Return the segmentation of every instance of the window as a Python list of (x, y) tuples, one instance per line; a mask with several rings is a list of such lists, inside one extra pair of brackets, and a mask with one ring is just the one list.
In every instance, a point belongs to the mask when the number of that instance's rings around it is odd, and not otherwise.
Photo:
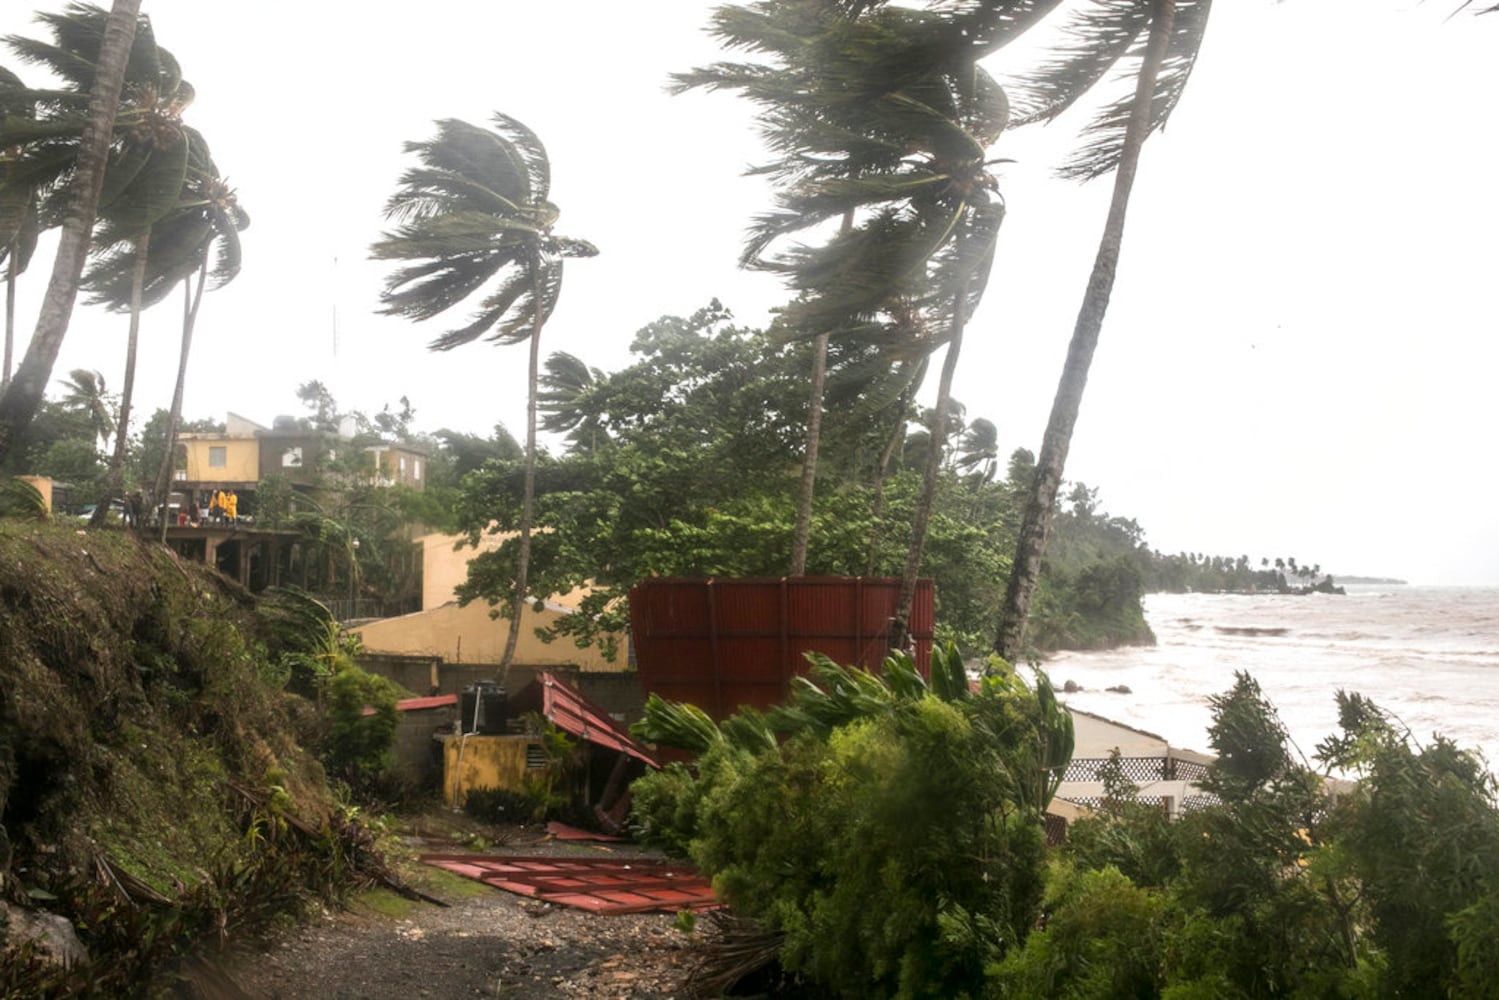
[(413, 481), (420, 483), (422, 475), (422, 466), (420, 458), (413, 458)]
[(208, 463), (210, 468), (225, 468), (227, 465), (227, 446), (209, 446), (209, 459)]
[(302, 465), (302, 448), (299, 446), (295, 446), (284, 449), (281, 459), (282, 468), (300, 468)]

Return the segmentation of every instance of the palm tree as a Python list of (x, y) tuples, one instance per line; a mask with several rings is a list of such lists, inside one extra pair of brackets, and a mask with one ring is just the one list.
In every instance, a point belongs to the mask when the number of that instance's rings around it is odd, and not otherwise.
[(105, 377), (98, 370), (73, 369), (62, 385), (66, 393), (61, 401), (64, 406), (83, 415), (94, 432), (95, 444), (101, 449), (108, 447), (108, 442), (116, 430), (116, 401), (107, 390)]
[(154, 500), (162, 505), (161, 538), (165, 542), (167, 502), (191, 345), (205, 287), (222, 287), (238, 275), (243, 257), (239, 234), (250, 222), (234, 191), (221, 176), (197, 131), (188, 129), (192, 153), (183, 200), (169, 217), (155, 227), (167, 238), (157, 237), (151, 263), (154, 272), (147, 284), (148, 295), (165, 294), (165, 290), (179, 280), (183, 285), (184, 305), (179, 361), (167, 426), (164, 454), (155, 479)]
[[(90, 301), (129, 313), (125, 369), (122, 381), (119, 427), (109, 469), (106, 501), (96, 509), (92, 525), (102, 525), (108, 501), (122, 494), (141, 314), (147, 303), (146, 284), (153, 267), (153, 239), (157, 226), (177, 209), (183, 197), (195, 143), (201, 147), (201, 138), (182, 125), (182, 113), (195, 95), (169, 52), (154, 45), (148, 30), (137, 37), (127, 78), (126, 105), (121, 116), (132, 125), (120, 140), (108, 166), (99, 208), (101, 223), (94, 237), (100, 256), (83, 280), (92, 293)], [(175, 283), (175, 263), (182, 257), (183, 247), (165, 246), (157, 254), (167, 259), (166, 267), (155, 267), (154, 281)], [(184, 236), (181, 226), (171, 235)]]
[(1087, 93), (1125, 57), (1138, 61), (1132, 93), (1106, 105), (1091, 125), (1092, 138), (1064, 169), (1064, 174), (1086, 180), (1114, 170), (1115, 180), (1110, 206), (1040, 450), (1035, 478), (1026, 505), (995, 644), (996, 652), (1013, 663), (1022, 653), (1027, 615), (1052, 525), (1067, 454), (1114, 280), (1122, 242), (1126, 212), (1143, 145), (1149, 133), (1163, 125), (1185, 88), (1206, 28), (1210, 0), (1135, 0), (1123, 3), (1092, 3), (1079, 9), (1069, 27), (1072, 43), (1033, 77), (1022, 121), (1051, 120)]
[[(819, 376), (828, 336), (868, 335), (871, 326), (887, 323), (893, 306), (915, 298), (945, 331), (927, 347), (948, 346), (934, 411), (933, 439), (938, 439), (946, 420), (948, 393), (967, 317), (982, 294), (1003, 209), (984, 155), (1009, 118), (1005, 95), (975, 62), (985, 46), (1006, 33), (996, 18), (981, 32), (969, 13), (919, 12), (872, 3), (823, 1), (792, 5), (765, 3), (717, 10), (714, 32), (729, 45), (771, 54), (775, 65), (723, 63), (676, 76), (678, 86), (735, 89), (763, 108), (758, 121), (768, 144), (780, 157), (758, 170), (777, 182), (776, 209), (755, 221), (741, 262), (781, 273), (800, 297), (786, 310), (787, 326), (815, 340), (813, 382), (793, 573), (803, 570), (820, 409)], [(929, 460), (892, 630), (893, 644), (903, 644), (939, 469)], [(837, 219), (840, 231), (821, 247), (793, 246), (771, 256), (773, 245)]]
[(94, 59), (81, 59), (77, 73), (85, 78), (81, 88), (88, 94), (86, 112), (63, 207), (60, 240), (46, 295), (25, 357), (0, 398), (0, 461), (4, 460), (24, 428), (30, 423), (41, 403), (54, 364), (66, 332), (77, 295), (100, 196), (125, 73), (139, 23), (140, 0), (117, 0), (101, 26)]
[[(0, 364), (0, 392), (9, 383), (13, 363), (16, 285), (19, 276), (28, 266), (38, 239), (37, 193), (33, 185), (13, 179), (21, 149), (17, 144), (0, 149), (0, 260), (5, 266), (6, 297), (3, 360)], [(30, 120), (35, 116), (35, 102), (16, 75), (0, 66), (0, 120), (7, 118)]]
[(997, 426), (990, 420), (981, 417), (974, 420), (963, 434), (959, 442), (959, 452), (955, 460), (956, 466), (967, 474), (978, 484), (986, 484), (992, 482), (997, 472), (998, 442)]
[(541, 375), (538, 405), (543, 415), (540, 426), (547, 431), (564, 434), (576, 452), (593, 454), (602, 443), (609, 441), (609, 435), (602, 422), (600, 409), (593, 400), (593, 394), (605, 377), (601, 370), (587, 366), (580, 358), (567, 352), (553, 352), (545, 363), (545, 374)]
[(405, 144), (421, 163), (403, 173), (399, 188), (386, 204), (386, 216), (401, 223), (371, 247), (373, 259), (407, 261), (387, 278), (382, 294), (383, 312), (420, 321), (430, 319), (486, 290), (469, 322), (434, 339), (429, 347), (444, 351), (482, 338), (502, 345), (529, 341), (527, 422), (522, 509), (518, 529), (516, 576), (510, 609), (510, 626), (500, 668), (507, 671), (516, 647), (527, 582), (534, 503), (539, 350), (542, 328), (558, 301), (565, 258), (593, 257), (598, 251), (591, 243), (552, 234), (560, 210), (549, 201), (550, 165), (544, 146), (532, 131), (514, 118), (496, 113), (489, 130), (455, 119), (440, 120), (433, 138)]

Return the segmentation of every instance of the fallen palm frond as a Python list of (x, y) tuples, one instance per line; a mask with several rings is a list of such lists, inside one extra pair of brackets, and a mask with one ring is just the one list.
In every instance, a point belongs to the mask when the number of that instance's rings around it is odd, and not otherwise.
[(708, 930), (696, 951), (696, 958), (685, 979), (685, 986), (690, 996), (702, 998), (722, 996), (747, 978), (760, 973), (776, 973), (778, 966), (778, 957), (783, 935), (765, 929), (755, 921), (721, 909), (707, 912), (700, 919), (708, 925)]

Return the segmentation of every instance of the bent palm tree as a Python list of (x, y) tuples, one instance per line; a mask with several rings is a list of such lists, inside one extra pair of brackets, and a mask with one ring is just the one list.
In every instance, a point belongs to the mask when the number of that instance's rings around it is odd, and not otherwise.
[[(141, 287), (146, 274), (152, 226), (176, 206), (186, 174), (190, 148), (180, 117), (194, 95), (171, 54), (157, 45), (148, 20), (142, 19), (133, 37), (97, 210), (101, 223), (93, 238), (103, 258), (82, 281), (94, 289), (94, 299), (131, 314), (116, 445), (109, 471), (109, 497), (120, 496), (128, 437), (141, 304)], [(62, 13), (39, 16), (51, 29), (53, 42), (22, 38), (8, 38), (9, 45), (23, 60), (41, 66), (65, 82), (62, 90), (31, 92), (42, 113), (5, 131), (24, 150), (18, 162), (17, 183), (30, 183), (45, 192), (41, 209), (44, 220), (61, 218), (62, 181), (77, 168), (77, 150), (86, 122), (80, 112), (109, 15), (99, 7), (76, 3)], [(120, 269), (114, 263), (123, 260), (133, 264), (133, 281), (101, 291), (101, 269), (110, 278)], [(94, 523), (101, 523), (107, 504), (99, 505)]]
[(552, 234), (560, 210), (549, 201), (550, 165), (544, 146), (532, 131), (514, 118), (496, 113), (489, 130), (455, 119), (440, 120), (433, 138), (404, 145), (421, 163), (403, 173), (398, 189), (387, 202), (385, 214), (401, 223), (371, 247), (372, 258), (407, 262), (388, 276), (382, 294), (383, 312), (424, 322), (484, 291), (469, 322), (434, 339), (429, 347), (443, 351), (481, 339), (501, 344), (529, 342), (527, 419), (522, 507), (518, 527), (516, 576), (509, 606), (510, 624), (500, 669), (508, 670), (516, 645), (527, 584), (534, 505), (539, 347), (543, 326), (557, 304), (565, 259), (595, 256), (597, 250), (591, 243)]
[(24, 359), (0, 398), (0, 461), (4, 461), (19, 435), (36, 414), (66, 333), (80, 284), (101, 190), (123, 82), (139, 22), (140, 0), (116, 0), (108, 16), (101, 24), (94, 59), (80, 60), (81, 91), (87, 94), (87, 108), (63, 207), (60, 239), (47, 292)]
[[(14, 353), (16, 282), (19, 276), (28, 266), (38, 239), (37, 193), (34, 186), (13, 176), (17, 171), (21, 148), (18, 144), (0, 148), (0, 262), (5, 265), (6, 296), (3, 359), (0, 363), (0, 392), (10, 381)], [(16, 75), (0, 66), (0, 120), (11, 118), (29, 120), (35, 117), (35, 102)]]
[[(758, 122), (777, 160), (759, 170), (777, 181), (776, 210), (755, 220), (742, 262), (781, 273), (800, 297), (786, 311), (787, 326), (817, 340), (793, 572), (803, 568), (821, 404), (820, 381), (828, 336), (868, 335), (872, 324), (893, 326), (909, 301), (946, 328), (945, 336), (926, 341), (926, 350), (948, 345), (935, 414), (934, 436), (945, 426), (947, 396), (966, 321), (982, 294), (1003, 209), (984, 155), (1009, 118), (1005, 95), (975, 59), (1020, 31), (1014, 18), (976, 19), (971, 8), (952, 13), (820, 0), (808, 4), (723, 7), (715, 15), (715, 31), (728, 45), (771, 54), (775, 65), (723, 63), (675, 77), (679, 86), (736, 89), (764, 108)], [(939, 470), (927, 468), (892, 629), (894, 645), (903, 643)], [(837, 219), (843, 224), (823, 247), (796, 246), (770, 257), (772, 244)]]
[(192, 340), (203, 293), (206, 287), (220, 288), (238, 275), (243, 260), (239, 233), (249, 225), (249, 216), (240, 206), (235, 192), (220, 175), (205, 145), (195, 131), (189, 130), (193, 149), (184, 199), (171, 216), (156, 227), (167, 236), (156, 240), (157, 252), (152, 255), (157, 286), (169, 286), (180, 280), (184, 287), (184, 307), (179, 361), (166, 431), (166, 445), (156, 477), (153, 498), (162, 505), (161, 537), (164, 542), (167, 526), (166, 509)]
[(995, 644), (996, 651), (1011, 663), (1023, 654), (1026, 619), (1053, 521), (1067, 453), (1114, 281), (1130, 194), (1147, 134), (1163, 125), (1184, 90), (1206, 29), (1210, 0), (1135, 0), (1131, 3), (1093, 3), (1080, 11), (1072, 25), (1075, 42), (1033, 80), (1030, 120), (1050, 120), (1085, 94), (1123, 58), (1137, 60), (1133, 92), (1106, 106), (1090, 127), (1094, 138), (1077, 153), (1063, 173), (1086, 180), (1115, 169), (1115, 181), (1109, 210), (1045, 432), (1018, 539)]

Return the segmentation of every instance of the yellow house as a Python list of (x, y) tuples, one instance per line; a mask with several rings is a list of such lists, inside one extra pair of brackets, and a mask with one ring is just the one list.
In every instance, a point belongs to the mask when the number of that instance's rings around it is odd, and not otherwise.
[(184, 466), (176, 471), (175, 479), (180, 482), (213, 484), (237, 488), (254, 487), (260, 480), (260, 443), (255, 433), (267, 429), (234, 413), (229, 413), (225, 433), (186, 433), (179, 435), (179, 446), (184, 452)]
[[(454, 548), (460, 536), (431, 533), (417, 540), (423, 551), (423, 598), (422, 611), (368, 623), (357, 628), (363, 646), (368, 652), (439, 657), (450, 663), (498, 663), (502, 656), (510, 623), (507, 618), (491, 618), (489, 605), (481, 600), (460, 608), (454, 596), (454, 588), (466, 578), (468, 561), (478, 552), (496, 549), (508, 536), (484, 536), (478, 548)], [(539, 607), (530, 604), (523, 609), (514, 663), (532, 666), (576, 666), (583, 671), (624, 671), (626, 664), (627, 636), (619, 636), (619, 651), (614, 662), (607, 661), (597, 647), (580, 648), (566, 638), (548, 644), (536, 637), (535, 631), (576, 612), (577, 603), (588, 591), (579, 590), (566, 595), (554, 595)]]

